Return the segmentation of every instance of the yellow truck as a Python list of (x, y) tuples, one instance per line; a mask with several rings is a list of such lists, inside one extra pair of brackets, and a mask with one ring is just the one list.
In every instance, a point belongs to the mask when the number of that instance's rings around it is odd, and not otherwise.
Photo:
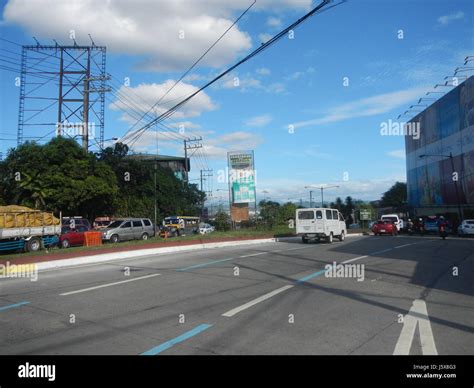
[(61, 233), (61, 218), (56, 218), (52, 213), (28, 208), (23, 206), (10, 205), (8, 206), (0, 206), (0, 251), (14, 251), (19, 250), (31, 252), (38, 251), (41, 249), (56, 245), (59, 241), (59, 237)]

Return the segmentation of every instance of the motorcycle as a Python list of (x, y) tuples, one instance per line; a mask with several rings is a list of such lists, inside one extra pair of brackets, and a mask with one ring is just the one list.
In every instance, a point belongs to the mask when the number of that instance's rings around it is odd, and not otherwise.
[(439, 226), (439, 234), (442, 239), (445, 240), (447, 235), (446, 228), (444, 224)]

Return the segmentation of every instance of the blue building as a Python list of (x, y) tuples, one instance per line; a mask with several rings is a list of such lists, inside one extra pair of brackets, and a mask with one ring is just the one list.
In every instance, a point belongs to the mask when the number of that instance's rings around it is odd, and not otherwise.
[(408, 205), (413, 208), (417, 215), (444, 215), (457, 220), (460, 212), (462, 218), (474, 218), (474, 76), (471, 76), (448, 93), (411, 119), (408, 124), (419, 126), (419, 136), (405, 136), (407, 176)]

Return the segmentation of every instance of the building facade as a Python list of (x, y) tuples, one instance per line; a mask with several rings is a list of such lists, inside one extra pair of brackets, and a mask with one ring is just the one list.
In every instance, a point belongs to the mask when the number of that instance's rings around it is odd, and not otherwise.
[(413, 208), (416, 215), (445, 215), (458, 220), (460, 212), (462, 218), (474, 218), (474, 76), (471, 76), (409, 121), (407, 127), (418, 128), (420, 132), (414, 131), (405, 135), (408, 201), (408, 205)]

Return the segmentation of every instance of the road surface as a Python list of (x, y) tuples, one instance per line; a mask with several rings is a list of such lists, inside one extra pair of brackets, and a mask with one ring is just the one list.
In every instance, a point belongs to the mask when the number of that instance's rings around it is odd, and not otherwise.
[[(395, 354), (473, 354), (474, 292), (474, 241), (466, 239), (396, 236), (361, 236), (348, 238), (343, 242), (302, 244), (299, 239), (289, 238), (281, 242), (191, 251), (40, 272), (36, 282), (26, 279), (0, 279), (0, 354), (34, 355), (39, 354), (65, 355), (74, 354), (189, 354), (210, 355), (233, 354), (316, 354), (320, 355)], [(344, 263), (336, 268), (343, 277), (329, 277), (328, 265)]]

